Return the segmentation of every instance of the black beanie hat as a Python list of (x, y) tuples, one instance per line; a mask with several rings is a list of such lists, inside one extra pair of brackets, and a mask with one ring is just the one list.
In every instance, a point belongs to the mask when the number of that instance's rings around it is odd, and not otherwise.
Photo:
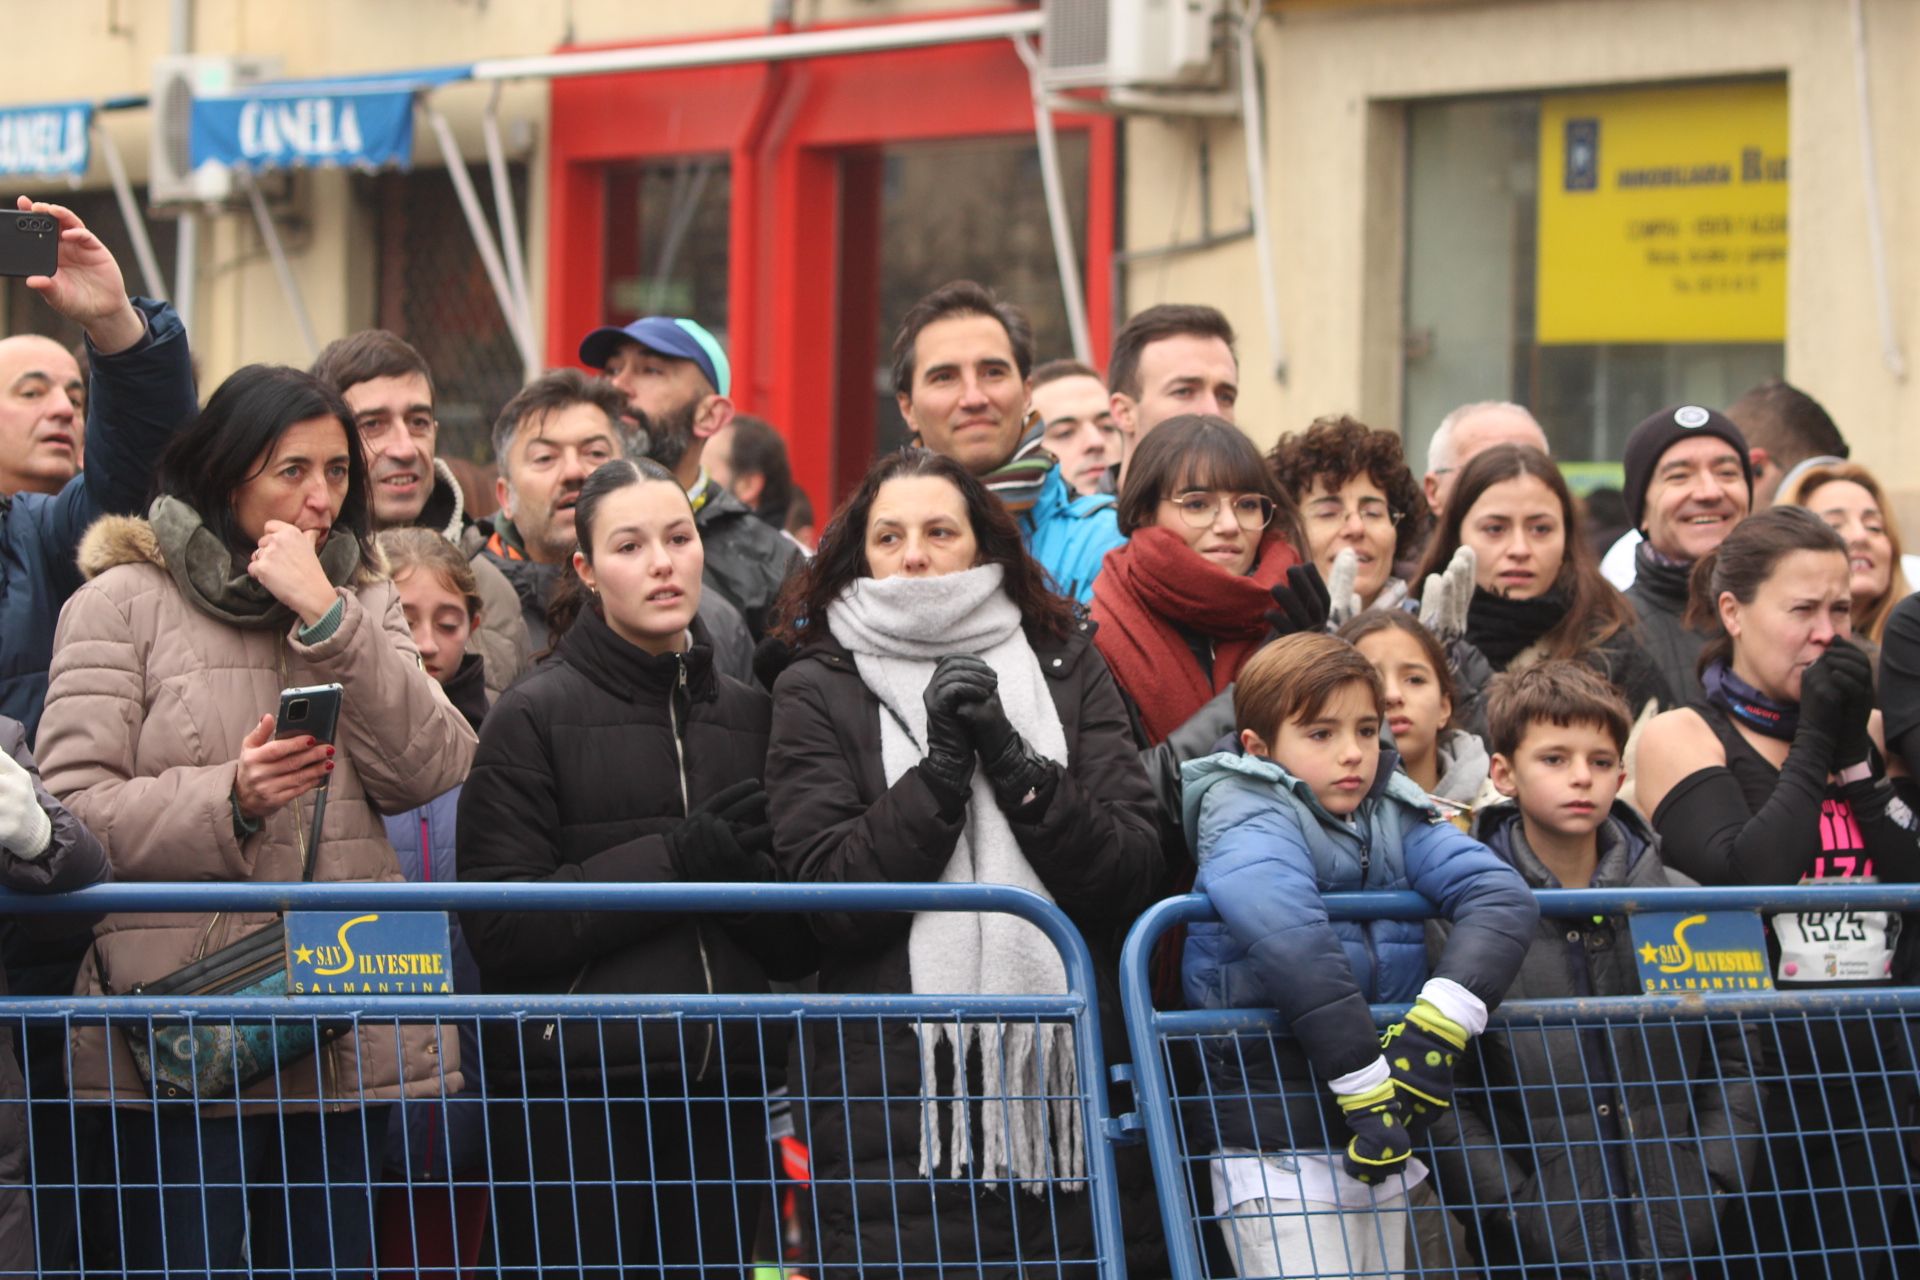
[(1664, 454), (1676, 443), (1696, 435), (1716, 436), (1730, 444), (1739, 456), (1750, 499), (1753, 481), (1749, 446), (1739, 427), (1722, 413), (1696, 405), (1681, 405), (1664, 409), (1641, 422), (1631, 433), (1625, 447), (1623, 495), (1630, 527), (1642, 530), (1645, 499), (1654, 472)]

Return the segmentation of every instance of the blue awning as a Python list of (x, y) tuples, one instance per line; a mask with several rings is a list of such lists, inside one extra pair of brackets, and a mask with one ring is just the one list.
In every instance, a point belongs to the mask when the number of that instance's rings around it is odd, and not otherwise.
[(0, 176), (84, 176), (90, 161), (90, 123), (94, 107), (84, 101), (0, 108)]
[(197, 98), (192, 102), (189, 153), (193, 168), (209, 163), (255, 172), (296, 167), (411, 167), (413, 137), (412, 106), (416, 92), (469, 77), (470, 64), (363, 76), (276, 82), (251, 86), (229, 95)]

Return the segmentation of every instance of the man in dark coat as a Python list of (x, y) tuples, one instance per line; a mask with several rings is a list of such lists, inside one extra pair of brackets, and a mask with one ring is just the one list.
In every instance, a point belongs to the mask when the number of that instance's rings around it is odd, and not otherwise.
[(45, 338), (23, 335), (0, 340), (0, 476), (10, 488), (0, 495), (0, 713), (22, 722), (30, 740), (41, 716), (60, 607), (82, 582), (74, 559), (81, 536), (101, 515), (143, 513), (159, 458), (176, 430), (194, 416), (198, 407), (186, 337), (179, 318), (168, 304), (128, 297), (121, 272), (110, 252), (70, 210), (52, 204), (29, 204), (23, 196), (19, 207), (55, 217), (61, 228), (57, 274), (26, 281), (55, 311), (84, 328), (91, 370), (86, 399), (85, 470), (73, 434), (78, 366), (67, 350)]
[(1738, 426), (1719, 412), (1696, 405), (1680, 405), (1657, 412), (1633, 429), (1626, 446), (1624, 496), (1629, 522), (1646, 536), (1636, 551), (1634, 584), (1626, 593), (1640, 617), (1651, 657), (1668, 680), (1670, 698), (1663, 705), (1679, 707), (1703, 697), (1696, 666), (1706, 637), (1686, 626), (1688, 579), (1694, 564), (1713, 550), (1752, 509), (1753, 477), (1748, 445)]
[(705, 328), (691, 319), (649, 316), (621, 328), (605, 326), (588, 333), (579, 346), (581, 363), (601, 371), (626, 399), (634, 453), (647, 455), (671, 470), (688, 495), (707, 558), (703, 582), (741, 612), (756, 642), (766, 634), (769, 613), (801, 549), (710, 476), (702, 460), (706, 442), (732, 422), (731, 371), (724, 350)]

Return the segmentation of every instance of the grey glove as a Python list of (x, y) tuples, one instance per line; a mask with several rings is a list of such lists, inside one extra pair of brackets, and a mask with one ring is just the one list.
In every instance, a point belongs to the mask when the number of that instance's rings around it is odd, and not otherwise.
[(1362, 605), (1355, 587), (1357, 575), (1357, 552), (1349, 546), (1336, 554), (1327, 583), (1330, 604), (1328, 614), (1328, 631), (1334, 631), (1361, 611)]
[(32, 774), (9, 754), (0, 751), (0, 846), (21, 860), (33, 861), (43, 857), (50, 847), (52, 834), (51, 820), (41, 803)]
[(1471, 548), (1463, 544), (1457, 550), (1444, 571), (1427, 577), (1421, 595), (1419, 619), (1423, 626), (1444, 644), (1464, 636), (1475, 584), (1477, 568), (1476, 558)]

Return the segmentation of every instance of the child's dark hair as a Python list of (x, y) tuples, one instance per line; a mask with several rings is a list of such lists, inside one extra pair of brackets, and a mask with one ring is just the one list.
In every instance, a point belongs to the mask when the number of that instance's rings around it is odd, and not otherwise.
[[(660, 464), (648, 458), (620, 458), (602, 464), (583, 483), (575, 507), (575, 526), (579, 550), (590, 564), (593, 559), (593, 532), (601, 505), (612, 494), (643, 483), (669, 483), (685, 497), (673, 474)], [(580, 578), (569, 557), (564, 575), (556, 586), (547, 611), (549, 630), (554, 646), (577, 619), (583, 608), (601, 608), (600, 603)]]
[(1751, 604), (1758, 590), (1785, 557), (1797, 551), (1832, 552), (1845, 557), (1847, 550), (1843, 537), (1813, 512), (1798, 506), (1775, 506), (1747, 518), (1732, 529), (1717, 549), (1698, 560), (1689, 575), (1689, 598), (1685, 624), (1710, 636), (1699, 657), (1697, 671), (1704, 672), (1715, 660), (1732, 660), (1733, 643), (1720, 618), (1718, 600), (1723, 593), (1731, 593), (1740, 604)]
[(1365, 684), (1378, 712), (1383, 700), (1382, 680), (1369, 662), (1345, 640), (1318, 633), (1295, 633), (1269, 643), (1242, 667), (1235, 682), (1234, 703), (1236, 731), (1252, 730), (1266, 738), (1284, 723), (1316, 719), (1337, 691), (1352, 683)]
[(1513, 759), (1530, 727), (1543, 720), (1561, 728), (1577, 724), (1597, 726), (1611, 737), (1617, 750), (1624, 753), (1630, 733), (1632, 717), (1626, 702), (1612, 685), (1585, 663), (1569, 660), (1548, 660), (1497, 675), (1488, 684), (1486, 699), (1489, 751)]
[(1452, 671), (1443, 648), (1430, 631), (1422, 625), (1414, 615), (1402, 609), (1374, 609), (1361, 612), (1340, 627), (1336, 633), (1337, 637), (1356, 647), (1366, 637), (1390, 630), (1400, 632), (1414, 639), (1434, 673), (1439, 691), (1451, 707), (1458, 705), (1457, 689)]

